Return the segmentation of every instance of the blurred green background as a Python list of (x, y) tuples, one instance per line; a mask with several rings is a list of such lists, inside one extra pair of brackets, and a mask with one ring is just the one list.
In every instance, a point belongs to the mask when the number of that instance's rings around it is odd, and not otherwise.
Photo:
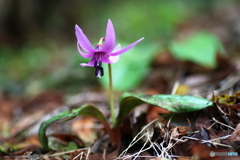
[[(80, 67), (78, 63), (88, 62), (88, 59), (83, 59), (77, 51), (74, 27), (76, 23), (81, 27), (94, 46), (98, 42), (99, 38), (105, 35), (107, 20), (111, 19), (114, 25), (117, 39), (117, 43), (121, 43), (123, 47), (145, 36), (145, 40), (140, 43), (127, 53), (121, 56), (119, 63), (113, 64), (115, 86), (119, 91), (136, 89), (141, 83), (151, 67), (151, 63), (155, 57), (163, 51), (167, 49), (176, 54), (178, 59), (188, 59), (188, 57), (178, 57), (184, 51), (193, 49), (198, 40), (191, 40), (195, 42), (186, 42), (187, 45), (193, 45), (188, 50), (185, 46), (176, 44), (175, 41), (185, 36), (192, 32), (197, 33), (207, 32), (207, 37), (212, 36), (215, 38), (205, 38), (207, 42), (222, 45), (208, 52), (213, 55), (219, 50), (226, 49), (227, 53), (235, 53), (238, 51), (236, 47), (240, 40), (240, 15), (238, 9), (240, 6), (240, 1), (236, 0), (153, 0), (146, 1), (142, 0), (119, 1), (79, 0), (60, 0), (56, 1), (40, 0), (0, 0), (0, 91), (19, 96), (32, 96), (49, 89), (59, 90), (69, 93), (81, 92), (87, 90), (93, 90), (107, 84), (107, 74), (99, 81), (94, 75), (94, 69), (87, 67)], [(214, 58), (209, 64), (214, 66)]]

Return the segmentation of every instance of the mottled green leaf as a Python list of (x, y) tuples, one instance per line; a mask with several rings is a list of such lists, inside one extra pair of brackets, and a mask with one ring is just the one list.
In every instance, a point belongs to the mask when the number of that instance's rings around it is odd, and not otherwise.
[(39, 130), (39, 134), (38, 132), (40, 142), (43, 147), (48, 150), (50, 149), (48, 143), (48, 139), (46, 135), (46, 131), (47, 129), (52, 123), (57, 122), (61, 122), (69, 120), (74, 118), (79, 115), (86, 116), (90, 116), (99, 120), (104, 126), (106, 130), (110, 135), (111, 137), (111, 130), (107, 120), (104, 115), (103, 115), (99, 109), (91, 105), (85, 104), (80, 107), (81, 108), (66, 110), (62, 112), (61, 112), (55, 116), (48, 120), (42, 123)]
[(120, 108), (119, 113), (114, 126), (117, 126), (118, 124), (122, 119), (124, 117), (133, 109), (138, 106), (144, 103), (146, 103), (163, 108), (169, 111), (176, 113), (180, 113), (196, 111), (200, 110), (213, 105), (213, 102), (203, 98), (199, 97), (191, 96), (171, 95), (150, 95), (136, 94), (126, 93), (121, 97), (120, 104)]

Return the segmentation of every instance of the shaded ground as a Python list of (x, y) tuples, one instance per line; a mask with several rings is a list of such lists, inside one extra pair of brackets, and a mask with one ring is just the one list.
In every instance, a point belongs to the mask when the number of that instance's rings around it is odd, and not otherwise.
[[(203, 97), (211, 99), (216, 103), (215, 107), (211, 107), (200, 111), (181, 114), (176, 114), (171, 118), (172, 115), (166, 115), (167, 111), (154, 106), (146, 105), (141, 106), (134, 110), (123, 122), (120, 131), (122, 136), (120, 149), (109, 142), (109, 138), (105, 134), (103, 126), (92, 118), (86, 117), (79, 117), (63, 123), (54, 124), (48, 129), (47, 134), (51, 137), (50, 144), (55, 150), (50, 152), (42, 149), (39, 141), (37, 135), (38, 130), (41, 123), (60, 112), (69, 108), (77, 107), (85, 103), (94, 103), (108, 118), (110, 114), (108, 107), (108, 92), (97, 89), (70, 96), (61, 91), (55, 90), (47, 90), (33, 97), (14, 98), (4, 93), (0, 94), (1, 113), (0, 122), (0, 148), (1, 152), (0, 158), (5, 159), (84, 159), (111, 159), (115, 158), (122, 159), (154, 159), (159, 160), (164, 158), (171, 159), (192, 159), (196, 160), (219, 159), (224, 159), (226, 156), (218, 156), (215, 154), (227, 152), (240, 153), (239, 146), (240, 121), (239, 112), (240, 94), (238, 93), (240, 85), (240, 74), (239, 39), (240, 31), (238, 25), (238, 18), (239, 12), (233, 5), (233, 9), (201, 16), (199, 19), (193, 19), (180, 25), (175, 39), (181, 39), (193, 32), (203, 29), (210, 31), (218, 35), (226, 50), (227, 56), (220, 55), (216, 56), (218, 64), (215, 68), (208, 68), (186, 61), (180, 61), (172, 57), (168, 49), (161, 50), (159, 54), (151, 64), (151, 69), (146, 77), (137, 90), (147, 94), (172, 94), (191, 95)], [(232, 156), (227, 156), (228, 159), (237, 159), (240, 157)], [(210, 152), (213, 151), (215, 156), (211, 158)], [(116, 101), (120, 93), (116, 93), (115, 97)]]
[[(121, 131), (122, 135), (122, 146), (116, 149), (110, 142), (108, 138), (104, 137), (103, 126), (91, 118), (84, 117), (80, 117), (67, 122), (55, 124), (49, 128), (47, 133), (51, 139), (51, 147), (58, 149), (53, 152), (47, 152), (42, 149), (37, 137), (37, 134), (40, 123), (49, 118), (57, 113), (70, 107), (76, 107), (87, 102), (93, 103), (101, 109), (106, 116), (109, 116), (107, 94), (103, 92), (85, 92), (67, 99), (64, 98), (64, 94), (56, 91), (47, 91), (29, 100), (24, 98), (18, 99), (13, 99), (4, 94), (1, 95), (1, 143), (1, 156), (5, 159), (23, 159), (30, 156), (36, 158), (49, 159), (64, 159), (68, 158), (73, 159), (77, 157), (84, 159), (87, 155), (89, 159), (95, 159), (99, 157), (106, 157), (106, 159), (116, 158), (123, 159), (130, 157), (138, 159), (157, 159), (157, 157), (165, 157), (169, 159), (174, 159), (179, 156), (189, 160), (191, 156), (200, 157), (195, 159), (210, 159), (210, 151), (219, 152), (233, 152), (239, 153), (239, 128), (238, 124), (240, 120), (238, 113), (240, 100), (239, 93), (235, 94), (239, 87), (239, 78), (238, 57), (233, 60), (225, 59), (223, 64), (212, 70), (206, 70), (194, 64), (182, 62), (178, 62), (183, 68), (188, 74), (180, 74), (182, 80), (176, 89), (176, 94), (188, 94), (211, 98), (216, 102), (216, 107), (212, 107), (193, 113), (175, 114), (172, 119), (168, 122), (168, 116), (159, 117), (160, 113), (168, 112), (152, 106), (145, 106), (139, 107), (126, 118), (122, 125)], [(166, 72), (174, 73), (177, 67), (172, 64), (176, 62), (168, 53), (164, 53), (154, 62), (155, 66), (149, 77), (158, 77), (156, 78), (148, 78), (144, 83), (145, 89), (144, 93), (153, 94), (160, 93), (159, 89), (167, 92), (170, 88), (171, 77), (168, 79), (164, 76), (155, 75), (154, 69), (161, 68), (161, 74), (165, 75)], [(162, 56), (168, 57), (169, 64), (163, 67), (160, 61)], [(191, 73), (194, 67), (198, 68), (198, 74)], [(189, 83), (191, 79), (195, 79), (192, 87)], [(218, 93), (223, 93), (228, 94), (225, 96), (219, 96)], [(222, 159), (222, 156), (215, 156), (215, 159)], [(91, 154), (89, 149), (93, 145)], [(188, 69), (190, 65), (192, 69)]]

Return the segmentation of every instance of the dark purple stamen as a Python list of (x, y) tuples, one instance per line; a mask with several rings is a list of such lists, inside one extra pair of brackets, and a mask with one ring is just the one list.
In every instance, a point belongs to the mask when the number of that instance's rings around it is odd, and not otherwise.
[(104, 74), (104, 72), (103, 67), (100, 67), (101, 75), (102, 77)]
[(99, 71), (99, 67), (95, 67), (95, 76), (97, 77), (100, 70)]
[(102, 61), (96, 61), (94, 64), (95, 72), (95, 76), (98, 77), (100, 71), (100, 75), (103, 76), (104, 75), (104, 71), (102, 65)]

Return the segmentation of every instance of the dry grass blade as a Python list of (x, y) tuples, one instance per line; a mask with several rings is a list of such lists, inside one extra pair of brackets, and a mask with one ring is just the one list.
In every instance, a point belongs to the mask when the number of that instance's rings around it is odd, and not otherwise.
[[(172, 147), (173, 146), (172, 143), (169, 143), (167, 147), (164, 147), (164, 140), (163, 142), (159, 144), (155, 142), (152, 142), (151, 137), (152, 139), (152, 135), (148, 130), (149, 127), (155, 124), (158, 124), (160, 129), (163, 128), (160, 126), (162, 125), (157, 123), (158, 121), (158, 119), (155, 120), (148, 124), (134, 137), (132, 141), (126, 149), (119, 155), (117, 159), (128, 159), (132, 158), (134, 160), (140, 157), (146, 157), (141, 155), (144, 152), (150, 149), (153, 149), (156, 155), (154, 158), (166, 158), (172, 160), (173, 157), (177, 157), (168, 153), (168, 152)], [(127, 155), (128, 150), (132, 147), (138, 142), (141, 140), (142, 142), (143, 140), (145, 141), (143, 145), (140, 150), (136, 153), (129, 155)], [(165, 138), (167, 137), (167, 133), (166, 132), (164, 136)]]

